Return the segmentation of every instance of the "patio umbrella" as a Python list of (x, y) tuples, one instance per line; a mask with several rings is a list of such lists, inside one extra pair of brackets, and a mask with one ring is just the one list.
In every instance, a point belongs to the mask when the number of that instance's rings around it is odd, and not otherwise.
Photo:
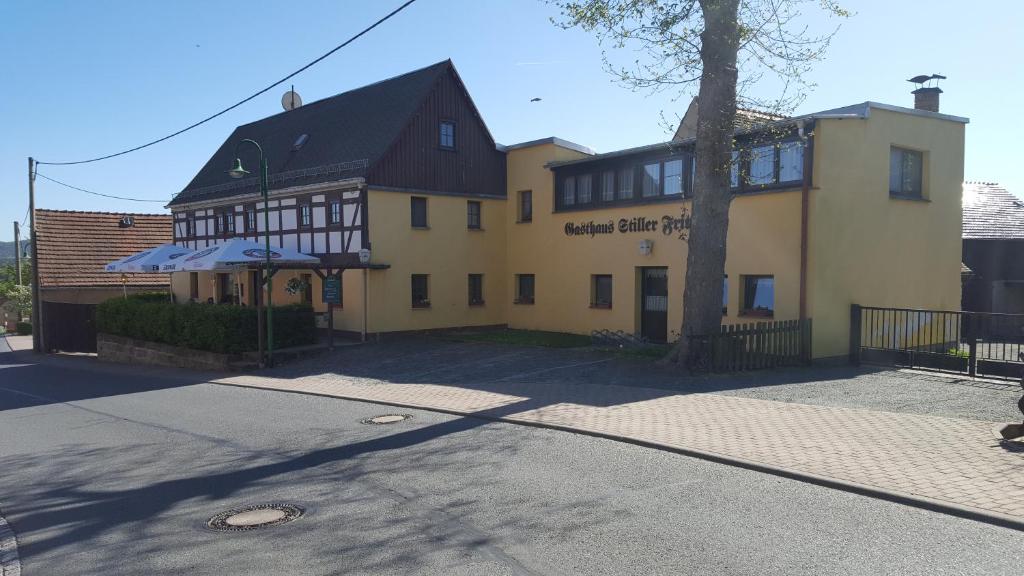
[[(258, 243), (236, 238), (196, 252), (184, 258), (178, 266), (175, 271), (204, 271), (233, 270), (250, 265), (266, 264), (266, 249)], [(275, 264), (319, 264), (319, 259), (288, 248), (279, 248), (275, 247), (270, 250), (271, 261)]]
[(153, 248), (136, 253), (106, 265), (104, 270), (108, 272), (135, 273), (169, 273), (177, 270), (177, 263), (180, 258), (193, 253), (191, 249), (170, 244), (164, 244)]
[[(176, 260), (193, 253), (191, 249), (170, 244), (164, 244), (125, 257), (110, 263), (103, 268), (107, 272), (121, 273), (124, 292), (124, 297), (127, 298), (126, 281), (125, 273), (169, 273), (174, 271), (177, 266)], [(173, 302), (173, 293), (168, 294)]]

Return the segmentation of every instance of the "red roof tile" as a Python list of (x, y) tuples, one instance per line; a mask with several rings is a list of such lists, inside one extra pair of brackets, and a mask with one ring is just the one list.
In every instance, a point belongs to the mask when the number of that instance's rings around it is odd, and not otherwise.
[[(122, 286), (120, 274), (103, 272), (103, 267), (108, 263), (148, 248), (172, 242), (172, 215), (36, 210), (35, 218), (40, 286), (44, 288), (61, 287)], [(168, 286), (170, 276), (162, 274), (129, 274), (128, 286)], [(134, 225), (121, 227), (121, 219), (130, 215)]]

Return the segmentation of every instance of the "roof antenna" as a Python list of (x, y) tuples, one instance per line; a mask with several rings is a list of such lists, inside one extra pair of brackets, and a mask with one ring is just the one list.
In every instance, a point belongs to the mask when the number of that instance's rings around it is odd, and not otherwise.
[(294, 90), (294, 86), (292, 85), (290, 90), (282, 96), (281, 103), (285, 111), (290, 111), (302, 106), (302, 98)]

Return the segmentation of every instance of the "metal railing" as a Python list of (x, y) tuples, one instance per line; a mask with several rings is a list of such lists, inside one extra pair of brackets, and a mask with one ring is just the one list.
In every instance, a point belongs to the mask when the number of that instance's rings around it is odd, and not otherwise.
[(1024, 314), (1009, 314), (957, 311), (870, 307), (853, 305), (851, 311), (850, 355), (851, 361), (941, 370), (975, 376), (979, 375), (1019, 379), (1024, 365), (1020, 360), (1024, 347)]

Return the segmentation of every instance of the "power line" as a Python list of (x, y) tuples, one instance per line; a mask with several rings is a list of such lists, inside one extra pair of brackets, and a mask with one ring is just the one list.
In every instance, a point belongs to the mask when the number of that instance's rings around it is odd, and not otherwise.
[(153, 202), (164, 203), (168, 201), (166, 200), (142, 199), (118, 196), (95, 192), (71, 185), (54, 179), (40, 173), (36, 172), (35, 176), (43, 178), (54, 183), (74, 190), (93, 195), (109, 198), (129, 201), (144, 202)]
[(408, 0), (397, 8), (347, 40), (316, 59), (290, 74), (246, 98), (220, 111), (178, 131), (153, 141), (119, 152), (85, 160), (58, 162), (36, 161), (37, 164), (52, 165), (74, 165), (95, 162), (123, 155), (149, 147), (184, 133), (224, 114), (244, 104), (278, 86), (320, 62), (364, 35), (397, 14), (417, 0)]

